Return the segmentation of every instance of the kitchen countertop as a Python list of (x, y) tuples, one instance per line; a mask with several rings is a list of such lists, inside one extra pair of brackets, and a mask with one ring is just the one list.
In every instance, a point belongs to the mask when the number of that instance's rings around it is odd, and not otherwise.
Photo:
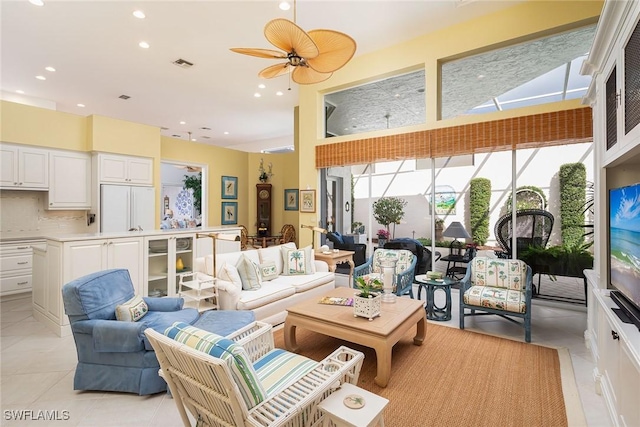
[[(122, 238), (131, 237), (136, 237), (157, 236), (165, 234), (177, 234), (200, 233), (228, 231), (239, 231), (240, 227), (235, 226), (227, 227), (214, 227), (183, 229), (172, 229), (136, 231), (119, 232), (99, 233), (80, 233), (76, 234), (44, 236), (38, 240), (51, 240), (60, 242), (86, 240)], [(0, 242), (13, 241), (17, 241), (34, 240), (32, 239), (15, 239), (1, 239)]]

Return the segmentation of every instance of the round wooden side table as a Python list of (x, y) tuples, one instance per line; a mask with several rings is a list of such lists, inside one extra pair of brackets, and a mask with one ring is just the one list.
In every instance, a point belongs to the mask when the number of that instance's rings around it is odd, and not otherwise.
[[(451, 306), (452, 302), (451, 295), (451, 286), (459, 281), (446, 277), (439, 280), (435, 280), (427, 279), (426, 275), (415, 275), (415, 280), (418, 284), (418, 291), (417, 298), (421, 300), (421, 292), (424, 287), (426, 291), (426, 304), (425, 308), (427, 317), (428, 320), (443, 321), (451, 320)], [(442, 307), (435, 304), (435, 292), (438, 290), (444, 291), (445, 297), (445, 303)]]

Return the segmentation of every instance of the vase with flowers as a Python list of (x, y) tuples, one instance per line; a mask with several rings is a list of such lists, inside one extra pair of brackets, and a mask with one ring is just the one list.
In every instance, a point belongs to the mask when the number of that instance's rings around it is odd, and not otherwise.
[(259, 180), (264, 183), (265, 183), (274, 175), (272, 172), (272, 163), (268, 163), (268, 169), (265, 169), (264, 165), (264, 161), (261, 157), (259, 167)]
[(367, 318), (371, 321), (381, 314), (381, 292), (383, 288), (383, 282), (376, 276), (368, 275), (356, 278), (356, 286), (358, 290), (354, 296), (354, 317), (358, 317), (358, 316)]
[(378, 247), (384, 247), (384, 245), (388, 240), (390, 236), (390, 232), (386, 229), (380, 229), (377, 231), (378, 239)]

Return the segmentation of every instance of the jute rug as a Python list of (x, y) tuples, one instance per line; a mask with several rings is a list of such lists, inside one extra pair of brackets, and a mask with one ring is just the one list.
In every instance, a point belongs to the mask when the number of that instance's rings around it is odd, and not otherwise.
[[(570, 405), (575, 407), (567, 413), (563, 391), (560, 361), (572, 365), (566, 349), (555, 349), (437, 325), (429, 322), (427, 326), (427, 338), (421, 347), (412, 345), (415, 328), (404, 336), (394, 347), (392, 373), (388, 386), (382, 389), (373, 382), (376, 373), (375, 352), (371, 349), (301, 329), (297, 329), (297, 339), (302, 354), (316, 360), (321, 360), (342, 344), (363, 352), (365, 356), (358, 386), (391, 400), (385, 411), (385, 423), (387, 427), (424, 426), (449, 426), (453, 427), (476, 426), (571, 426), (585, 424), (573, 377), (568, 382)], [(274, 332), (276, 347), (284, 348), (283, 330)]]

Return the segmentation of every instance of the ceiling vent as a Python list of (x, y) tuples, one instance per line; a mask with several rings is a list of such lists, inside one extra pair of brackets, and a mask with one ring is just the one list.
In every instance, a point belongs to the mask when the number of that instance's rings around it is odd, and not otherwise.
[(194, 64), (190, 62), (183, 59), (177, 59), (172, 63), (182, 68), (189, 68), (193, 66)]
[(212, 129), (208, 127), (202, 127), (199, 129), (204, 130), (208, 130), (208, 131)]
[(131, 98), (130, 96), (123, 94), (122, 96), (121, 94), (118, 98), (123, 100), (127, 100)]
[(170, 129), (167, 127), (161, 127), (161, 130), (166, 131)]

